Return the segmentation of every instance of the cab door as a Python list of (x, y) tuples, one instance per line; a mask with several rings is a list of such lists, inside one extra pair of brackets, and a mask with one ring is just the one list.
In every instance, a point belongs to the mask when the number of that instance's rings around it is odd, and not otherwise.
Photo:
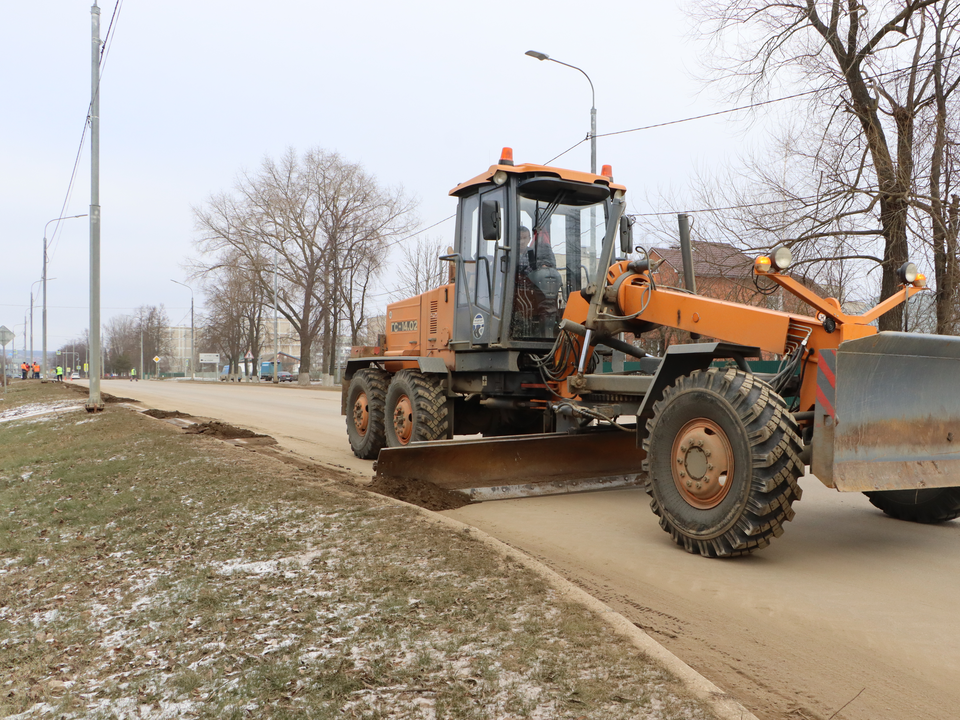
[[(501, 261), (507, 225), (506, 190), (498, 187), (461, 199), (458, 212), (457, 265), (457, 291), (454, 341), (469, 342), (471, 346), (485, 346), (499, 343), (503, 311), (503, 297), (506, 263)], [(488, 239), (484, 239), (481, 227), (481, 211), (488, 213)], [(490, 237), (489, 228), (491, 219), (499, 226), (499, 234), (496, 240)]]

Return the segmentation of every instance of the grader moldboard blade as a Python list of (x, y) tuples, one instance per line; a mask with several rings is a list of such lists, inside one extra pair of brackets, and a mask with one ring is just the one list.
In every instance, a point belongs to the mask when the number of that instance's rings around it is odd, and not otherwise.
[(960, 486), (960, 337), (892, 332), (883, 333), (843, 343), (837, 352), (834, 445), (834, 479), (838, 490), (847, 491), (896, 490)]
[(569, 435), (558, 433), (489, 438), (421, 442), (402, 447), (381, 449), (376, 465), (376, 478), (426, 481), (444, 489), (462, 492), (475, 501), (513, 498), (645, 485), (645, 475), (641, 469), (645, 453), (636, 446), (636, 433), (619, 431)]

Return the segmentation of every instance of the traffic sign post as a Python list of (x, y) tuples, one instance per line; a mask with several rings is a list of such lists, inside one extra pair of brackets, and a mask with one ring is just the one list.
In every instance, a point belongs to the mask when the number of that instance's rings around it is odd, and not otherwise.
[(15, 334), (5, 326), (0, 326), (0, 347), (2, 347), (2, 369), (0, 369), (0, 378), (2, 378), (2, 384), (4, 388), (4, 395), (6, 392), (6, 388), (8, 384), (6, 369), (6, 345), (14, 340)]
[(153, 359), (156, 365), (156, 377), (159, 378), (159, 363), (161, 359), (160, 356), (154, 356), (154, 358)]

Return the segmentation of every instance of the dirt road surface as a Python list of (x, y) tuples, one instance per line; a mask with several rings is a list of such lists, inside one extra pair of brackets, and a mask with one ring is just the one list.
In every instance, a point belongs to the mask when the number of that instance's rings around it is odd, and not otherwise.
[[(953, 720), (960, 715), (960, 627), (956, 609), (960, 592), (960, 520), (940, 526), (924, 526), (887, 519), (859, 495), (839, 494), (806, 476), (796, 518), (771, 547), (745, 558), (712, 561), (685, 554), (659, 528), (642, 489), (505, 501), (465, 507), (447, 514), (476, 526), (538, 558), (612, 606), (701, 673), (732, 694), (763, 720), (826, 720), (839, 710), (836, 720)], [(275, 436), (283, 446), (322, 461), (370, 474), (370, 464), (350, 455), (336, 393), (285, 388), (104, 381), (106, 392), (142, 399), (153, 407), (215, 417)]]

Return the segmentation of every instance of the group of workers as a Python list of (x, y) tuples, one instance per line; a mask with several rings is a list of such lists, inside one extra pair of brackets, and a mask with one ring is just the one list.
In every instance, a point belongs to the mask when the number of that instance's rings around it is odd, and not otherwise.
[[(22, 379), (41, 379), (41, 368), (40, 364), (36, 362), (30, 363), (23, 361), (20, 367)], [(63, 367), (58, 365), (55, 369), (56, 373), (56, 381), (63, 381)]]
[(39, 379), (41, 369), (39, 363), (35, 362), (31, 364), (25, 361), (21, 363), (21, 369), (22, 379)]

